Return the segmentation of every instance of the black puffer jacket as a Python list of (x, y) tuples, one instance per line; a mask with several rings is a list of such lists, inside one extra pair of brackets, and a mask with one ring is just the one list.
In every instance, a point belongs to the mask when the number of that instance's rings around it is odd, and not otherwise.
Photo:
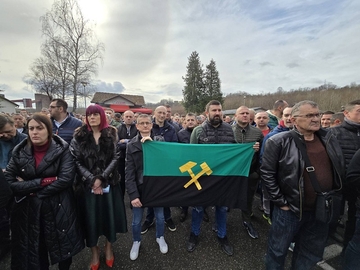
[(360, 127), (347, 122), (346, 118), (345, 120), (341, 125), (330, 128), (329, 131), (337, 138), (340, 145), (343, 153), (344, 155), (346, 168), (347, 168), (356, 151), (360, 148)]
[[(5, 176), (15, 196), (15, 200), (11, 214), (12, 245), (13, 243), (12, 256), (12, 269), (40, 269), (38, 249), (39, 249), (39, 231), (42, 230), (50, 256), (52, 265), (73, 256), (79, 252), (84, 248), (84, 244), (76, 214), (72, 186), (75, 173), (75, 168), (73, 160), (68, 148), (68, 144), (58, 136), (54, 135), (47, 152), (37, 168), (35, 166), (35, 160), (32, 149), (25, 140), (15, 147), (12, 157), (6, 169)], [(47, 186), (43, 187), (40, 184), (42, 178), (57, 176), (57, 180)], [(17, 181), (16, 176), (20, 177), (25, 181)]]
[[(302, 216), (302, 208), (304, 196), (303, 175), (305, 164), (302, 155), (289, 131), (277, 134), (269, 138), (266, 143), (261, 166), (261, 178), (267, 189), (271, 200), (278, 207), (288, 206), (301, 220)], [(323, 128), (315, 133), (324, 145), (332, 163), (334, 179), (333, 183), (333, 188), (339, 190), (342, 188), (342, 184), (345, 174), (345, 162), (339, 145), (337, 140), (330, 132), (326, 132)], [(303, 140), (303, 136), (298, 133), (299, 137)]]
[(81, 177), (82, 182), (78, 183), (84, 183), (86, 188), (90, 189), (93, 185), (96, 179), (101, 179), (103, 188), (110, 184), (113, 185), (117, 184), (120, 180), (120, 176), (117, 169), (118, 161), (121, 152), (116, 148), (117, 140), (117, 129), (111, 126), (103, 129), (97, 145), (93, 136), (93, 132), (88, 130), (87, 126), (82, 126), (75, 131), (73, 140), (71, 141), (70, 150), (75, 158), (77, 172)]

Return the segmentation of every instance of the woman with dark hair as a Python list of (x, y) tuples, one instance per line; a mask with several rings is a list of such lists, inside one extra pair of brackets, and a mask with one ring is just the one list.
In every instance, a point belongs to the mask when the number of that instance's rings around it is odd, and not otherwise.
[(112, 249), (112, 245), (116, 240), (116, 233), (123, 233), (127, 232), (126, 216), (122, 193), (120, 185), (120, 177), (117, 169), (119, 154), (116, 146), (117, 142), (117, 129), (108, 125), (103, 108), (97, 105), (90, 105), (86, 110), (86, 124), (75, 131), (74, 137), (71, 143), (70, 149), (76, 161), (77, 173), (81, 179), (78, 179), (76, 187), (78, 194), (83, 194), (78, 196), (80, 206), (82, 210), (85, 235), (86, 239), (86, 245), (91, 248), (92, 255), (91, 264), (91, 269), (96, 270), (100, 266), (98, 242), (98, 238), (103, 234), (106, 238), (105, 249), (106, 265), (112, 268), (114, 261), (114, 255)]
[(84, 244), (75, 210), (75, 203), (72, 186), (75, 173), (75, 168), (72, 156), (65, 141), (56, 135), (52, 135), (52, 125), (48, 116), (41, 114), (34, 114), (27, 122), (29, 137), (15, 147), (10, 161), (4, 173), (15, 198), (11, 213), (12, 248), (11, 253), (11, 269), (49, 269), (48, 255), (52, 264), (59, 263), (59, 269), (69, 269), (72, 261), (72, 257), (84, 248)]

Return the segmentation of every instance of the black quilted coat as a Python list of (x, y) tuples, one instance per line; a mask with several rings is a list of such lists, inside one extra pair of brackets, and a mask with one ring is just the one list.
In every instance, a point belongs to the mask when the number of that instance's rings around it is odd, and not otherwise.
[[(5, 175), (6, 179), (9, 183), (15, 197), (11, 217), (12, 243), (12, 269), (40, 269), (39, 264), (39, 240), (40, 232), (43, 233), (52, 264), (57, 263), (77, 254), (84, 248), (84, 244), (76, 214), (72, 186), (75, 173), (75, 165), (67, 143), (55, 134), (43, 159), (37, 168), (35, 166), (35, 159), (33, 155), (32, 148), (25, 140), (15, 147), (10, 161), (6, 169)], [(43, 187), (40, 184), (41, 178), (57, 176), (57, 180), (47, 186)], [(17, 176), (22, 178), (25, 181), (17, 181)]]

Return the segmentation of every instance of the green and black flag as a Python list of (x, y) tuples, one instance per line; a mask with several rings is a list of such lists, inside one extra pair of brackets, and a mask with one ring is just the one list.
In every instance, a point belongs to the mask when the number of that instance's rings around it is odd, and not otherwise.
[(227, 206), (231, 208), (237, 208), (246, 209), (247, 190), (249, 170), (254, 152), (253, 147), (253, 143), (247, 144), (184, 144), (152, 141), (143, 143), (144, 174), (143, 181), (142, 204), (145, 206), (160, 207), (187, 206)]

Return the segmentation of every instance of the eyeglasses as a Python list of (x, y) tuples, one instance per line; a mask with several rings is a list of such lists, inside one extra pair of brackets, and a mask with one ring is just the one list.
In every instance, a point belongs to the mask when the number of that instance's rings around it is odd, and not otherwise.
[(141, 122), (136, 124), (143, 126), (147, 125), (151, 125), (153, 123), (149, 122)]
[(296, 115), (293, 117), (303, 117), (308, 119), (312, 119), (316, 117), (316, 118), (320, 118), (320, 113), (315, 113), (317, 114), (312, 114), (300, 115)]
[(49, 106), (49, 108), (53, 109), (57, 107), (61, 107), (59, 106)]

